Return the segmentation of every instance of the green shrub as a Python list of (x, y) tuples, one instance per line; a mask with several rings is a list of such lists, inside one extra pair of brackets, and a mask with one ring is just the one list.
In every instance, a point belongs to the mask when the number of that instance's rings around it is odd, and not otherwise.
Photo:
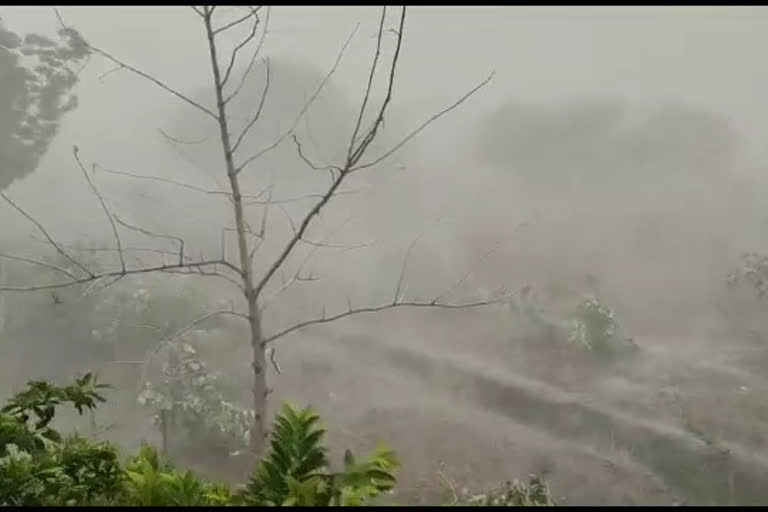
[(58, 406), (68, 402), (81, 413), (86, 409), (91, 409), (105, 399), (97, 392), (106, 386), (97, 383), (91, 374), (87, 374), (73, 385), (64, 387), (55, 386), (43, 381), (30, 382), (26, 390), (14, 396), (0, 412), (0, 505), (51, 505), (100, 504), (109, 503), (111, 497), (119, 494), (122, 488), (123, 476), (116, 449), (109, 443), (91, 441), (76, 435), (63, 438), (60, 433), (50, 426)]
[[(176, 438), (175, 442), (192, 448), (203, 446), (219, 451), (225, 455), (248, 448), (249, 430), (253, 422), (253, 410), (241, 408), (226, 399), (219, 385), (217, 375), (209, 371), (206, 364), (197, 355), (196, 349), (190, 344), (177, 340), (166, 343), (166, 356), (163, 363), (159, 382), (146, 381), (138, 399), (140, 404), (153, 410), (153, 420), (156, 426), (172, 430)], [(163, 425), (164, 421), (172, 423)]]
[(31, 381), (25, 390), (15, 395), (0, 412), (0, 505), (23, 505), (27, 506), (68, 505), (194, 506), (213, 505), (361, 505), (394, 487), (397, 460), (393, 452), (382, 446), (367, 460), (358, 461), (347, 450), (342, 471), (328, 472), (327, 451), (322, 442), (325, 431), (318, 426), (319, 416), (310, 409), (298, 409), (285, 404), (275, 420), (270, 447), (242, 492), (234, 494), (228, 486), (206, 481), (190, 471), (180, 471), (161, 457), (153, 447), (145, 445), (121, 466), (116, 446), (104, 441), (96, 442), (77, 435), (65, 437), (50, 426), (58, 407), (68, 402), (81, 413), (105, 400), (98, 392), (105, 387), (89, 374), (69, 386), (61, 387), (42, 381)]
[(396, 480), (394, 474), (398, 462), (393, 452), (382, 446), (366, 460), (358, 462), (348, 450), (345, 454), (343, 470), (336, 473), (328, 472), (327, 450), (320, 444), (326, 431), (318, 426), (319, 416), (308, 408), (299, 410), (286, 403), (275, 421), (269, 450), (248, 483), (242, 495), (243, 500), (247, 505), (304, 506), (362, 505), (371, 499), (394, 488)]

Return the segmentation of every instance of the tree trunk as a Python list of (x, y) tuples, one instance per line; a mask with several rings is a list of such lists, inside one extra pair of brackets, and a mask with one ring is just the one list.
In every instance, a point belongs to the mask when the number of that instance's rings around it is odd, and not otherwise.
[(255, 417), (250, 433), (249, 443), (251, 451), (258, 456), (262, 454), (268, 433), (266, 427), (267, 401), (268, 391), (266, 379), (266, 369), (265, 352), (262, 345), (261, 320), (257, 306), (255, 311), (250, 312), (251, 341), (253, 352), (252, 370), (253, 374), (253, 405)]
[(253, 396), (254, 418), (249, 437), (249, 448), (258, 458), (263, 452), (267, 433), (265, 424), (266, 414), (267, 387), (265, 368), (265, 356), (257, 291), (254, 286), (250, 254), (248, 248), (248, 233), (243, 212), (242, 195), (234, 159), (228, 124), (221, 73), (218, 61), (215, 35), (212, 27), (211, 16), (212, 10), (208, 7), (204, 7), (206, 29), (217, 103), (217, 110), (221, 144), (228, 178), (232, 194), (232, 201), (239, 256), (244, 294), (248, 307), (248, 314), (253, 354), (252, 366), (253, 378)]
[[(5, 300), (6, 295), (5, 292), (0, 292), (0, 335), (4, 332), (6, 324), (6, 298)], [(6, 278), (5, 265), (4, 261), (0, 261), (0, 282), (6, 283)]]

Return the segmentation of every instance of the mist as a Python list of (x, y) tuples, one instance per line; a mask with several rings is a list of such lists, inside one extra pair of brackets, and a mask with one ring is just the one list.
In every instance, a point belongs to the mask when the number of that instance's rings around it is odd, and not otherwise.
[[(437, 504), (447, 499), (445, 479), (474, 493), (531, 473), (544, 475), (560, 504), (759, 504), (768, 498), (762, 483), (768, 475), (768, 412), (761, 398), (767, 390), (768, 327), (757, 274), (746, 271), (748, 285), (728, 286), (728, 277), (742, 270), (745, 253), (768, 254), (764, 134), (768, 11), (762, 7), (463, 7), (410, 7), (390, 107), (365, 160), (373, 160), (488, 77), (492, 80), (376, 166), (352, 174), (306, 232), (313, 241), (289, 258), (287, 276), (307, 258), (311, 268), (292, 287), (272, 286), (263, 319), (266, 332), (279, 332), (301, 322), (394, 301), (470, 303), (492, 297), (480, 308), (397, 307), (297, 329), (276, 340), (268, 369), (271, 414), (283, 400), (315, 406), (327, 423), (332, 451), (364, 450), (384, 440), (402, 456), (398, 496), (409, 504)], [(113, 232), (83, 173), (89, 175), (117, 217), (145, 232), (121, 228), (123, 246), (145, 248), (130, 255), (130, 266), (172, 261), (178, 237), (184, 240), (184, 254), (201, 259), (238, 255), (231, 201), (221, 193), (229, 187), (217, 126), (190, 105), (97, 54), (77, 74), (77, 106), (63, 116), (57, 132), (33, 169), (0, 190), (91, 264), (118, 271)], [(262, 113), (242, 145), (243, 154), (254, 154), (289, 133), (272, 151), (241, 172), (249, 228), (269, 230), (253, 260), (258, 275), (278, 256), (317, 196), (329, 186), (327, 166), (343, 158), (357, 119), (376, 46), (380, 7), (273, 7), (261, 54), (229, 108), (233, 132), (244, 129), (268, 86)], [(62, 381), (92, 369), (114, 386), (97, 418), (113, 427), (99, 435), (129, 450), (160, 439), (149, 412), (135, 401), (142, 385), (162, 372), (154, 355), (164, 336), (219, 307), (243, 308), (246, 302), (232, 282), (195, 274), (134, 274), (101, 287), (2, 293), (2, 396), (10, 395), (34, 377)], [(61, 7), (61, 18), (93, 45), (157, 78), (204, 106), (215, 103), (206, 37), (193, 10), (176, 7)], [(227, 317), (186, 333), (209, 367), (222, 375), (228, 401), (250, 407), (252, 350), (246, 323)], [(605, 360), (572, 344), (569, 314), (587, 290), (610, 308), (635, 352)], [(59, 257), (32, 222), (8, 203), (0, 203), (2, 252), (46, 261)], [(0, 29), (53, 37), (61, 23), (48, 7), (3, 7)], [(214, 456), (203, 447), (198, 454), (178, 453), (178, 462), (220, 479), (241, 482), (251, 463)], [(47, 269), (3, 259), (0, 285), (33, 286), (52, 281)], [(528, 289), (534, 292), (539, 321), (521, 314)], [(383, 101), (387, 76), (380, 70), (372, 99)], [(67, 428), (86, 429), (86, 418), (64, 417)], [(221, 38), (232, 46), (248, 32)], [(354, 30), (354, 36), (335, 69), (338, 54)], [(279, 203), (264, 216), (264, 198)], [(391, 54), (394, 35), (382, 45)], [(244, 56), (232, 76), (245, 70)]]

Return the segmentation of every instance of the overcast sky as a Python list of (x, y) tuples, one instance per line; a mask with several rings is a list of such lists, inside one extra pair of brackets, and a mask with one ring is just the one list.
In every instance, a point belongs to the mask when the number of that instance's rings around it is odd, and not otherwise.
[[(399, 84), (401, 98), (424, 100), (453, 98), (495, 69), (497, 77), (479, 102), (492, 104), (500, 98), (547, 99), (607, 94), (632, 99), (680, 99), (706, 105), (732, 117), (737, 125), (762, 141), (763, 126), (768, 116), (768, 11), (765, 7), (414, 7), (410, 9), (406, 47)], [(89, 40), (130, 62), (136, 63), (165, 77), (173, 84), (207, 80), (207, 64), (198, 58), (205, 47), (193, 11), (182, 7), (62, 7), (61, 12), (67, 22), (82, 31)], [(274, 8), (267, 52), (292, 55), (326, 69), (356, 22), (362, 23), (357, 38), (337, 79), (352, 92), (357, 92), (366, 60), (378, 15), (378, 7), (278, 7)], [(9, 27), (17, 31), (51, 32), (57, 25), (51, 9), (40, 7), (2, 7), (0, 13)], [(83, 108), (88, 110), (90, 101), (83, 95)]]

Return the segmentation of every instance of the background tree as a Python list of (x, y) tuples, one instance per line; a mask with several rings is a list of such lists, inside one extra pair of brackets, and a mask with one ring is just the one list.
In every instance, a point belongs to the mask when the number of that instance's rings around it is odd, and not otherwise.
[[(114, 63), (118, 70), (125, 70), (140, 76), (198, 111), (215, 127), (222, 158), (219, 165), (227, 186), (221, 189), (206, 189), (156, 176), (124, 174), (147, 181), (171, 183), (228, 202), (233, 225), (223, 227), (221, 251), (217, 256), (190, 258), (185, 239), (147, 230), (123, 219), (112, 211), (93, 178), (97, 167), (88, 172), (76, 146), (73, 150), (75, 161), (100, 206), (113, 234), (117, 264), (115, 270), (97, 271), (79, 261), (28, 212), (5, 194), (0, 197), (30, 221), (69, 265), (58, 269), (60, 280), (32, 286), (4, 286), (0, 290), (24, 291), (59, 288), (88, 283), (109, 286), (129, 276), (154, 272), (191, 273), (222, 278), (240, 290), (241, 306), (207, 313), (169, 338), (176, 338), (195, 325), (219, 314), (242, 318), (248, 324), (252, 354), (254, 424), (250, 432), (250, 447), (261, 454), (264, 444), (268, 389), (266, 377), (268, 352), (278, 339), (304, 327), (330, 322), (353, 315), (401, 307), (463, 308), (487, 305), (504, 298), (456, 303), (444, 301), (466, 277), (431, 300), (423, 301), (408, 300), (403, 296), (407, 255), (389, 302), (358, 307), (349, 300), (346, 309), (336, 314), (322, 314), (270, 332), (265, 329), (263, 319), (265, 309), (274, 298), (296, 283), (315, 279), (306, 267), (315, 250), (333, 246), (315, 233), (319, 214), (337, 196), (344, 193), (351, 177), (386, 160), (431, 123), (458, 106), (491, 80), (490, 76), (448, 107), (432, 116), (390, 147), (378, 149), (378, 155), (368, 155), (382, 128), (387, 110), (393, 99), (396, 73), (405, 30), (406, 8), (402, 7), (395, 29), (387, 27), (387, 7), (382, 8), (376, 40), (376, 51), (372, 60), (363, 97), (344, 147), (333, 153), (336, 158), (319, 164), (307, 153), (305, 142), (296, 135), (296, 128), (333, 74), (355, 33), (349, 36), (331, 69), (297, 114), (294, 121), (276, 140), (252, 153), (246, 153), (244, 143), (254, 126), (258, 126), (271, 89), (269, 59), (259, 60), (269, 18), (269, 8), (248, 6), (229, 16), (216, 6), (192, 6), (206, 37), (213, 84), (213, 105), (193, 99), (162, 81), (86, 42), (85, 48)], [(273, 197), (274, 169), (260, 167), (265, 156), (285, 144), (292, 145), (296, 156), (312, 174), (323, 178), (323, 189), (291, 201), (306, 204), (295, 218), (280, 205), (284, 202)], [(123, 241), (127, 232), (173, 243), (173, 251), (166, 249), (159, 262), (138, 264)], [(258, 67), (263, 69), (264, 86), (257, 103), (250, 112), (236, 112), (242, 122), (239, 126), (233, 119), (231, 102), (241, 91), (248, 75)], [(268, 218), (273, 210), (280, 210), (291, 227), (282, 241), (277, 231), (269, 229)], [(238, 28), (247, 28), (245, 37), (228, 52), (222, 49), (221, 35)], [(257, 173), (267, 179), (264, 189), (245, 190), (246, 177)], [(378, 73), (384, 75), (383, 98), (377, 102), (374, 87)], [(234, 257), (227, 253), (227, 233), (234, 234), (236, 245)], [(266, 239), (274, 235), (279, 239), (268, 244), (276, 250), (261, 255)], [(391, 35), (395, 41), (387, 67), (384, 62)], [(235, 72), (239, 58), (245, 63), (242, 75)], [(260, 255), (265, 262), (257, 268), (253, 261)]]
[(37, 168), (40, 159), (46, 151), (57, 132), (63, 115), (77, 106), (77, 97), (71, 92), (78, 81), (77, 69), (82, 66), (89, 53), (86, 45), (78, 33), (70, 28), (60, 28), (57, 41), (35, 34), (28, 34), (22, 37), (7, 29), (0, 19), (0, 123), (0, 190), (6, 189), (14, 180), (23, 178)]

